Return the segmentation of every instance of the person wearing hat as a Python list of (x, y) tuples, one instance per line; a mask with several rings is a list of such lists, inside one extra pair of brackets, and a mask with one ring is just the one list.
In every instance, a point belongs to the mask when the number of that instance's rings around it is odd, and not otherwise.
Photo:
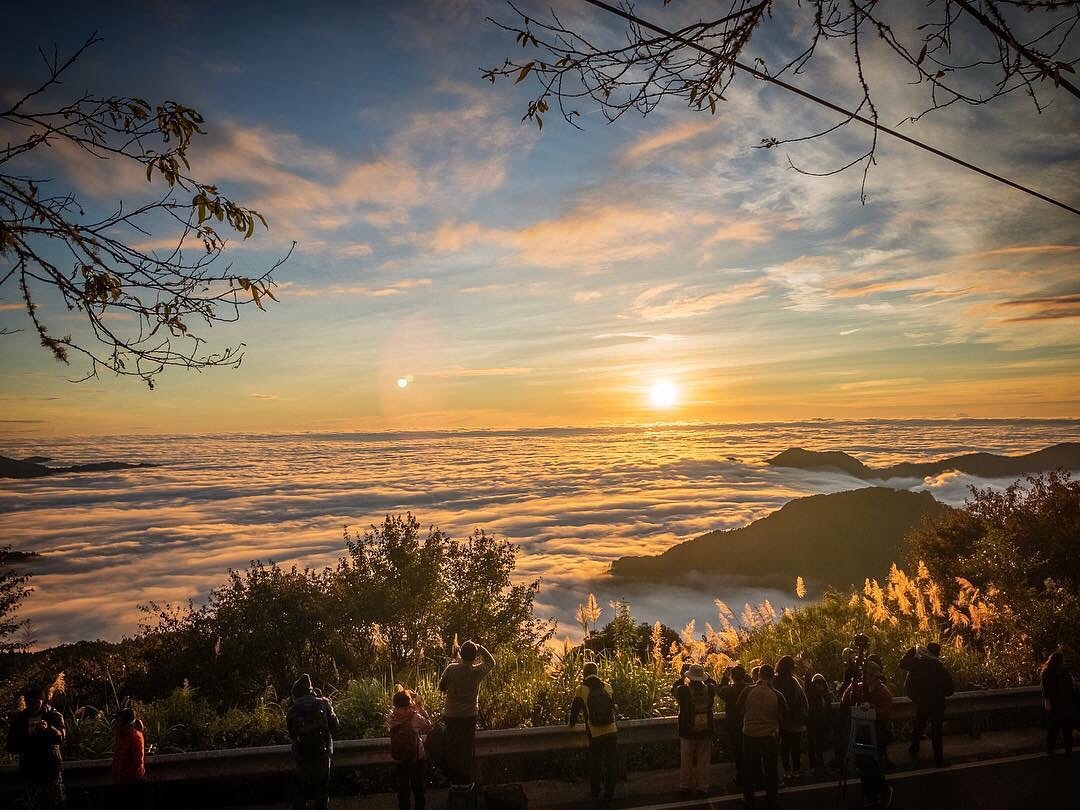
[(318, 695), (312, 683), (311, 676), (305, 673), (300, 676), (292, 687), (293, 702), (286, 715), (286, 723), (297, 765), (297, 779), (293, 810), (306, 810), (308, 799), (312, 799), (317, 810), (327, 810), (329, 806), (329, 782), (334, 736), (340, 732), (340, 724), (329, 699)]
[(946, 765), (943, 753), (943, 722), (947, 697), (953, 694), (954, 687), (951, 675), (941, 660), (941, 646), (932, 642), (924, 646), (911, 647), (900, 660), (900, 668), (907, 671), (905, 691), (914, 704), (916, 711), (909, 748), (912, 759), (918, 759), (921, 740), (928, 723), (934, 758), (935, 766), (940, 768)]
[(672, 694), (679, 707), (678, 725), (680, 742), (680, 790), (685, 793), (695, 793), (701, 796), (707, 795), (709, 787), (712, 744), (715, 729), (714, 704), (718, 688), (716, 682), (708, 675), (700, 664), (684, 666), (682, 677), (672, 685)]
[(113, 783), (116, 787), (117, 807), (133, 810), (144, 805), (143, 791), (145, 778), (145, 742), (142, 723), (137, 717), (134, 709), (127, 707), (118, 712), (115, 719), (112, 770)]
[(611, 685), (599, 678), (597, 665), (593, 662), (586, 662), (583, 668), (583, 680), (576, 692), (569, 712), (569, 726), (574, 727), (583, 713), (585, 721), (585, 729), (589, 740), (588, 759), (591, 795), (594, 803), (610, 803), (613, 799), (618, 767), (616, 708)]

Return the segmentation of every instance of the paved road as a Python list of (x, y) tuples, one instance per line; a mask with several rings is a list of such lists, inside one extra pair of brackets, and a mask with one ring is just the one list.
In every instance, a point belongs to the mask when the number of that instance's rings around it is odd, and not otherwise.
[[(930, 769), (897, 773), (889, 777), (895, 791), (892, 807), (896, 810), (1036, 810), (1074, 810), (1080, 807), (1080, 752), (1071, 759), (1059, 757), (1051, 759), (1041, 755), (1026, 755), (959, 764), (944, 770)], [(827, 810), (837, 807), (838, 792), (834, 783), (781, 790), (779, 810)], [(742, 806), (740, 796), (720, 796), (709, 800), (650, 804), (627, 804), (618, 806), (637, 810), (734, 810)], [(863, 807), (858, 782), (856, 778), (849, 785), (845, 802), (839, 806), (848, 810)], [(764, 795), (758, 795), (755, 807), (765, 808)]]

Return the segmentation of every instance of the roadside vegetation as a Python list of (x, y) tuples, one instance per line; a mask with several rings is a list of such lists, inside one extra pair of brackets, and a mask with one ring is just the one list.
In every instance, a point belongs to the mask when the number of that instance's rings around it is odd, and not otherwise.
[[(736, 661), (748, 667), (793, 653), (804, 669), (840, 680), (842, 651), (856, 633), (865, 633), (899, 694), (897, 662), (908, 647), (937, 639), (960, 690), (1036, 683), (1038, 663), (1059, 646), (1071, 655), (1080, 645), (1080, 484), (1063, 472), (1029, 478), (1006, 491), (975, 490), (965, 507), (932, 518), (907, 537), (904, 562), (850, 592), (829, 591), (821, 600), (778, 611), (768, 601), (734, 610), (717, 599), (715, 623), (676, 629), (638, 621), (625, 601), (603, 606), (586, 594), (577, 615), (584, 643), (556, 642), (554, 624), (535, 618), (532, 606), (541, 583), (514, 581), (515, 548), (481, 531), (458, 542), (433, 527), (425, 531), (413, 515), (393, 516), (359, 536), (345, 534), (345, 552), (335, 567), (316, 571), (255, 562), (212, 591), (204, 605), (145, 605), (142, 631), (118, 643), (81, 642), (32, 653), (13, 649), (0, 658), (4, 707), (15, 708), (17, 691), (27, 680), (54, 685), (54, 703), (68, 718), (70, 758), (102, 757), (111, 749), (110, 715), (123, 705), (133, 705), (147, 727), (148, 741), (162, 752), (284, 743), (288, 688), (298, 672), (309, 672), (335, 703), (346, 737), (381, 736), (390, 694), (398, 681), (416, 689), (436, 716), (442, 707), (436, 680), (461, 639), (476, 638), (495, 651), (497, 666), (480, 691), (480, 722), (490, 729), (564, 723), (585, 660), (597, 660), (602, 678), (612, 682), (621, 715), (636, 718), (674, 713), (669, 688), (684, 662), (702, 663), (717, 678)], [(798, 599), (806, 593), (801, 579), (792, 585)]]

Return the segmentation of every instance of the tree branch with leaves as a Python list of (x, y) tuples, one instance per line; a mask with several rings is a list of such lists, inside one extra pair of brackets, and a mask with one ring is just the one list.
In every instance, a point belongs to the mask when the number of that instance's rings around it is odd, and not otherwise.
[[(259, 212), (242, 206), (210, 183), (194, 176), (188, 153), (194, 138), (205, 133), (202, 114), (173, 100), (154, 105), (142, 98), (84, 93), (72, 101), (50, 102), (77, 60), (101, 40), (95, 33), (66, 60), (41, 52), (48, 77), (0, 114), (0, 128), (9, 138), (0, 148), (0, 291), (16, 288), (26, 316), (43, 347), (64, 364), (79, 356), (90, 365), (82, 379), (98, 376), (100, 369), (139, 378), (153, 388), (156, 377), (168, 368), (239, 367), (245, 344), (213, 350), (199, 328), (238, 320), (243, 307), (275, 300), (273, 273), (291, 254), (292, 248), (266, 269), (242, 275), (223, 259), (230, 233), (246, 240), (268, 224)], [(57, 182), (34, 176), (44, 154), (61, 150), (80, 159), (116, 162), (118, 169), (136, 164), (157, 192), (146, 202), (135, 205), (121, 203), (103, 216), (90, 216), (74, 192), (56, 190)], [(58, 304), (78, 315), (83, 335), (56, 336), (50, 330), (45, 313)], [(164, 231), (169, 235), (162, 241), (138, 243)]]
[[(718, 5), (718, 17), (670, 30), (639, 17), (629, 2), (617, 7), (599, 0), (581, 0), (627, 22), (623, 38), (613, 44), (596, 42), (580, 29), (567, 25), (553, 9), (541, 19), (530, 16), (513, 0), (509, 0), (509, 21), (488, 18), (493, 25), (513, 35), (525, 54), (481, 71), (484, 78), (493, 83), (508, 78), (519, 84), (531, 78), (535, 88), (522, 119), (543, 128), (545, 114), (554, 110), (569, 124), (580, 129), (581, 103), (595, 105), (610, 123), (632, 110), (645, 117), (666, 101), (680, 101), (693, 110), (717, 113), (737, 75), (742, 74), (780, 86), (839, 114), (837, 121), (816, 132), (795, 134), (776, 133), (760, 139), (758, 147), (768, 149), (827, 136), (856, 122), (872, 127), (867, 145), (838, 165), (808, 169), (789, 161), (790, 167), (806, 175), (826, 176), (861, 166), (863, 200), (868, 172), (876, 162), (879, 132), (898, 133), (881, 124), (867, 65), (869, 44), (882, 43), (896, 71), (910, 73), (910, 83), (925, 88), (924, 103), (903, 116), (908, 124), (956, 104), (982, 106), (1019, 91), (1028, 95), (1037, 114), (1043, 112), (1055, 87), (1080, 98), (1080, 91), (1067, 77), (1076, 71), (1075, 36), (1080, 19), (1080, 0), (932, 0), (918, 9), (904, 4), (901, 10), (915, 11), (916, 17), (891, 19), (899, 6), (877, 0), (815, 0), (781, 5), (773, 0), (736, 0)], [(855, 106), (842, 107), (789, 84), (793, 77), (810, 72), (818, 52), (830, 41), (848, 49), (852, 80), (861, 97)], [(793, 40), (792, 57), (773, 66), (751, 49), (763, 30)], [(938, 154), (987, 175), (991, 174), (930, 148)]]

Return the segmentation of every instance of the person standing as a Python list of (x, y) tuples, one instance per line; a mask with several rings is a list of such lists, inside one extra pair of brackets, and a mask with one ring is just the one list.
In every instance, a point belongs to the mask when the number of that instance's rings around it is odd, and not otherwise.
[(50, 691), (37, 686), (28, 686), (21, 691), (25, 707), (12, 717), (7, 742), (7, 752), (19, 757), (19, 773), (23, 781), (26, 806), (38, 810), (57, 810), (64, 807), (66, 799), (64, 786), (61, 748), (66, 736), (66, 728), (62, 715), (47, 703)]
[(796, 666), (794, 658), (786, 654), (777, 661), (774, 687), (784, 695), (787, 706), (787, 711), (782, 721), (780, 735), (781, 757), (786, 778), (797, 775), (801, 768), (801, 738), (806, 729), (807, 698), (802, 685), (796, 675)]
[(329, 806), (329, 783), (334, 737), (340, 732), (340, 724), (331, 703), (327, 698), (317, 695), (309, 675), (305, 673), (300, 676), (291, 688), (293, 701), (286, 715), (286, 723), (297, 768), (297, 781), (294, 799), (294, 810), (305, 810), (308, 799), (312, 799), (317, 810), (327, 810)]
[(774, 670), (770, 664), (762, 664), (759, 669), (759, 678), (758, 682), (744, 690), (738, 699), (738, 710), (743, 717), (742, 742), (744, 752), (743, 775), (743, 797), (747, 807), (754, 808), (754, 789), (755, 775), (763, 771), (768, 809), (776, 808), (778, 788), (777, 764), (780, 727), (787, 710), (785, 697), (773, 687)]
[(875, 727), (877, 747), (877, 754), (861, 754), (855, 758), (863, 788), (864, 806), (875, 806), (882, 802), (886, 807), (891, 804), (893, 791), (886, 778), (883, 763), (888, 737), (888, 723), (892, 715), (893, 699), (883, 680), (880, 666), (875, 661), (867, 660), (863, 668), (863, 677), (849, 686), (842, 698), (842, 702), (849, 707), (857, 707), (864, 711), (871, 709), (875, 710)]
[(825, 770), (824, 750), (831, 725), (832, 695), (827, 680), (820, 672), (811, 677), (807, 694), (807, 745), (810, 767), (819, 774)]
[(712, 746), (715, 729), (714, 704), (718, 686), (699, 663), (686, 667), (683, 676), (672, 685), (672, 694), (679, 706), (678, 725), (680, 744), (680, 790), (702, 796), (708, 795)]
[(941, 649), (938, 643), (930, 643), (924, 647), (911, 647), (900, 660), (900, 668), (907, 671), (905, 691), (916, 707), (909, 752), (913, 760), (918, 758), (921, 740), (928, 722), (935, 766), (939, 768), (946, 765), (943, 752), (943, 722), (947, 697), (953, 694), (954, 687), (951, 675), (941, 660)]
[(1059, 650), (1050, 655), (1041, 667), (1040, 681), (1047, 723), (1046, 750), (1051, 757), (1054, 753), (1057, 735), (1060, 730), (1063, 741), (1065, 756), (1071, 756), (1073, 745), (1074, 714), (1080, 701), (1071, 673), (1065, 663), (1064, 654)]
[(473, 766), (475, 747), (476, 722), (480, 683), (496, 664), (489, 650), (469, 639), (460, 648), (458, 658), (447, 665), (437, 687), (446, 694), (443, 717), (446, 728), (446, 747), (448, 754), (451, 781), (459, 785), (467, 785), (473, 782)]
[(724, 673), (718, 693), (725, 705), (725, 719), (724, 724), (728, 747), (734, 758), (735, 768), (735, 782), (738, 787), (742, 787), (743, 774), (742, 729), (742, 716), (739, 710), (739, 699), (742, 693), (748, 686), (746, 669), (740, 664), (736, 664)]
[(618, 769), (616, 710), (612, 686), (599, 678), (597, 664), (588, 661), (583, 668), (583, 680), (576, 692), (569, 711), (569, 726), (574, 727), (583, 713), (588, 741), (588, 761), (591, 796), (594, 804), (602, 802), (606, 804), (613, 801)]
[(144, 806), (145, 758), (145, 743), (143, 724), (136, 716), (135, 711), (131, 707), (122, 709), (117, 715), (114, 732), (112, 775), (118, 798), (117, 806), (129, 810), (137, 810)]
[(387, 719), (387, 724), (390, 740), (391, 755), (397, 764), (398, 778), (397, 792), (399, 810), (410, 810), (410, 790), (415, 810), (424, 810), (425, 802), (426, 754), (422, 736), (433, 728), (419, 695), (399, 685), (392, 699), (392, 709)]

